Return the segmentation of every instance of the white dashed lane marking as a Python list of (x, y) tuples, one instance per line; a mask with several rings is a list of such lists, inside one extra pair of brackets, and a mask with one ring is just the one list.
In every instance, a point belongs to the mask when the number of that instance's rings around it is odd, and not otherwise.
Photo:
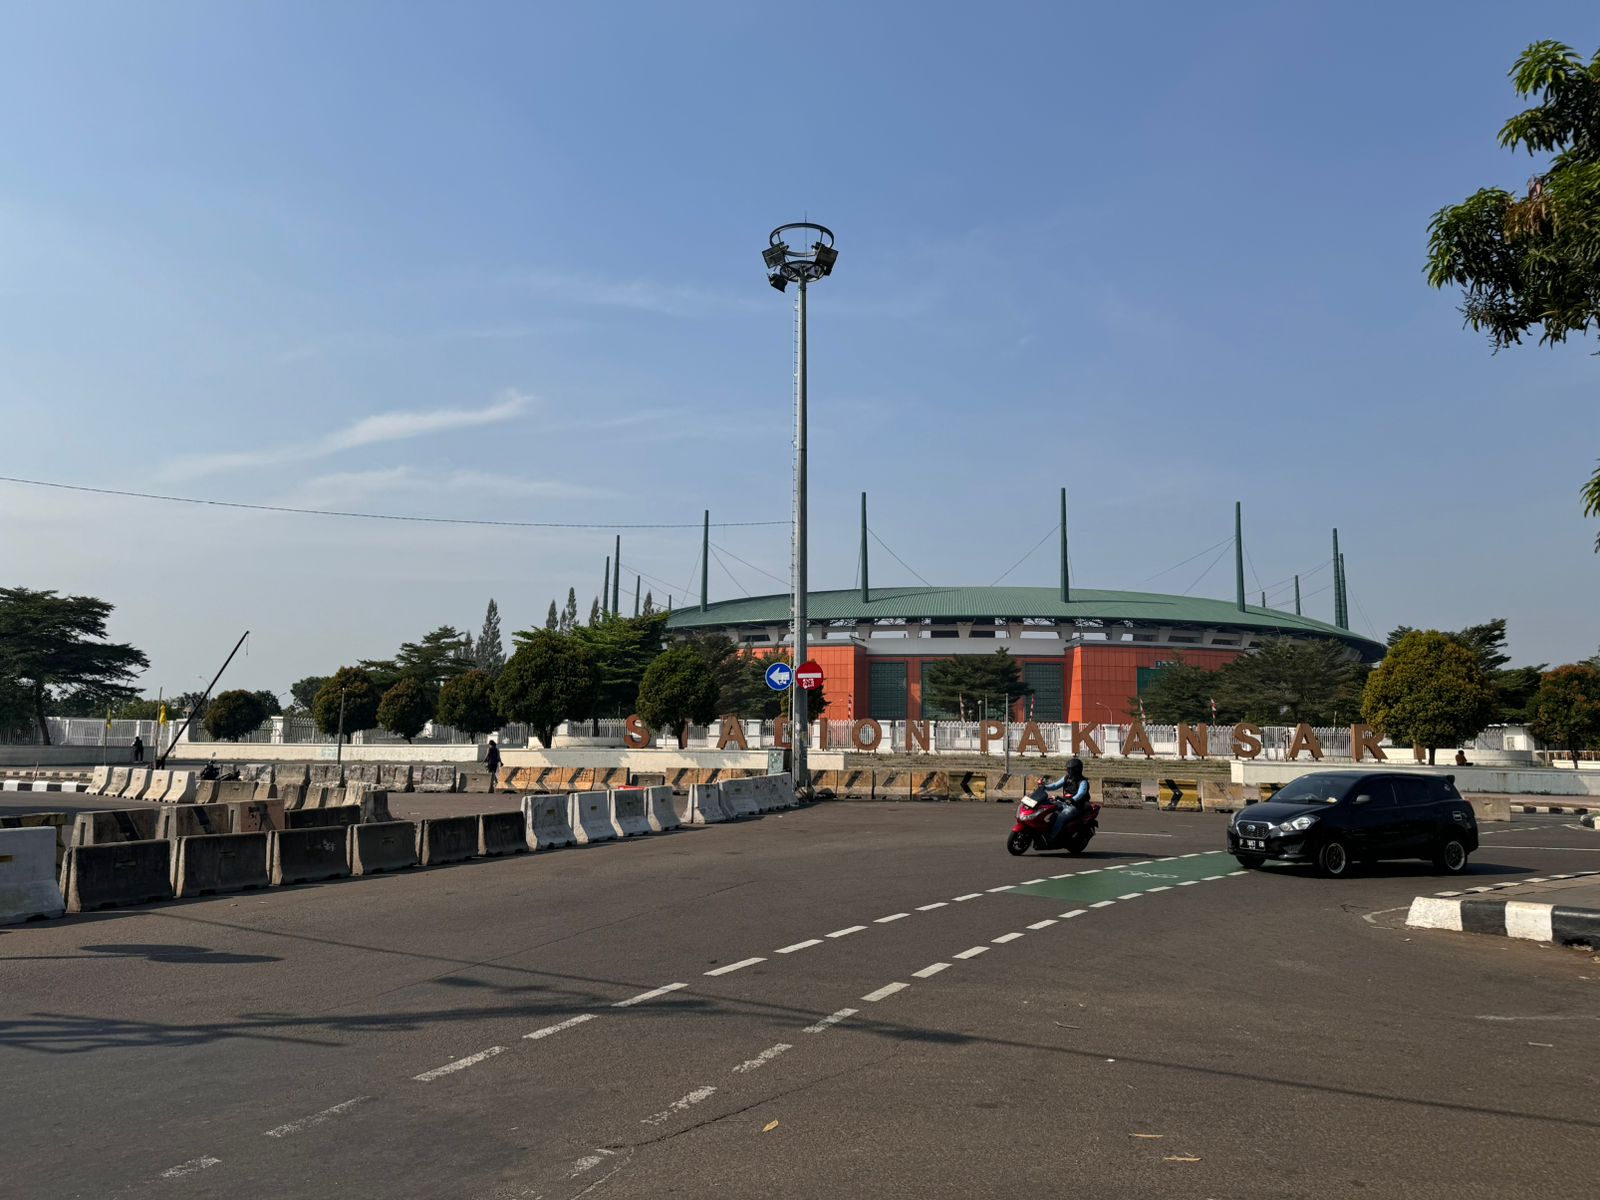
[(1145, 893), (1139, 892), (1135, 892), (1121, 895), (1117, 899), (1126, 901), (1139, 897)]
[(1014, 889), (1017, 885), (1003, 885), (991, 888), (985, 890), (992, 894)]
[(736, 1073), (747, 1073), (757, 1069), (776, 1058), (783, 1053), (793, 1048), (791, 1044), (779, 1043), (761, 1052), (755, 1057), (744, 1062), (731, 1069)]
[(1018, 939), (1025, 935), (1020, 932), (1011, 932), (992, 939), (995, 944), (1005, 944)]
[(1059, 914), (1061, 919), (1071, 919), (1086, 914), (1087, 909), (1076, 909)]
[(1027, 929), (1035, 931), (1041, 930), (1050, 926), (1056, 923), (1056, 919), (1045, 919), (1029, 925)]
[(290, 1122), (265, 1132), (265, 1136), (276, 1138), (287, 1137), (318, 1125), (353, 1108), (371, 1098), (363, 1096), (354, 1098), (297, 1121)]
[(973, 958), (985, 952), (990, 948), (987, 946), (976, 946), (953, 955), (955, 958), (963, 960)]
[(970, 893), (953, 898), (957, 902), (962, 902), (967, 901), (981, 897), (983, 893)]
[(778, 949), (775, 953), (782, 954), (789, 954), (803, 949), (822, 944), (822, 939), (818, 938), (812, 938)]
[(883, 917), (875, 919), (874, 923), (883, 924), (890, 923), (908, 917), (910, 913), (900, 912)]
[(870, 993), (860, 998), (864, 1001), (869, 1002), (880, 1001), (911, 986), (903, 982), (893, 982)]
[(545, 1038), (595, 1019), (596, 1014), (587, 1013), (578, 1015), (555, 1024), (536, 1030), (524, 1035), (524, 1040), (539, 1040)]
[(692, 1091), (673, 1103), (666, 1109), (651, 1116), (642, 1119), (640, 1123), (650, 1125), (659, 1124), (714, 1095), (717, 1089), (712, 1086), (705, 1086)]
[(752, 957), (704, 972), (705, 976), (721, 976), (767, 960), (761, 957)]
[(462, 1070), (502, 1053), (506, 1048), (502, 1046), (495, 1046), (413, 1077), (415, 1081), (428, 1082)]
[(200, 1157), (160, 1172), (162, 1178), (173, 1179), (184, 1177), (220, 1164), (221, 1160), (213, 1157)]
[(805, 1028), (802, 1032), (809, 1033), (819, 1033), (824, 1031), (836, 1024), (856, 1014), (859, 1010), (851, 1008), (844, 1008), (823, 1018), (812, 1025)]
[(826, 937), (830, 939), (836, 939), (867, 929), (866, 925), (854, 925), (828, 933)]
[(936, 962), (922, 969), (912, 973), (915, 978), (929, 978), (938, 973), (948, 968), (951, 964), (943, 962)]
[(915, 911), (924, 912), (930, 911), (947, 906), (947, 902), (942, 901), (918, 907)]
[(644, 992), (627, 999), (614, 1003), (612, 1007), (628, 1007), (636, 1005), (686, 987), (686, 983), (676, 982), (648, 991)]
[(1101, 900), (1090, 905), (1091, 908), (1101, 908), (1113, 905), (1116, 902), (1112, 900)]

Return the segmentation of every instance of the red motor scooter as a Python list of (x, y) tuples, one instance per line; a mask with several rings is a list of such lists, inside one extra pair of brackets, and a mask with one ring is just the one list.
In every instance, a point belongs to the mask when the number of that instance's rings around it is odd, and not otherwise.
[(1052, 796), (1041, 786), (1024, 797), (1017, 811), (1017, 821), (1007, 840), (1007, 849), (1013, 855), (1021, 855), (1031, 848), (1042, 851), (1065, 849), (1069, 854), (1078, 855), (1084, 851), (1097, 830), (1100, 805), (1092, 801), (1081, 809), (1073, 806), (1073, 811), (1056, 836), (1051, 838), (1052, 827), (1065, 802)]

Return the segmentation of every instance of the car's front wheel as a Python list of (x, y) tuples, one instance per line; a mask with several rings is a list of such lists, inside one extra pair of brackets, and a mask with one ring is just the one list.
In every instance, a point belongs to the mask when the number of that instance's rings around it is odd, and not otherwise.
[(1437, 849), (1433, 859), (1435, 867), (1440, 871), (1447, 874), (1460, 874), (1465, 871), (1468, 859), (1468, 852), (1463, 842), (1457, 838), (1448, 838)]
[(1335, 838), (1325, 842), (1316, 853), (1315, 864), (1320, 874), (1329, 877), (1342, 877), (1350, 874), (1353, 864), (1347, 848), (1341, 841)]

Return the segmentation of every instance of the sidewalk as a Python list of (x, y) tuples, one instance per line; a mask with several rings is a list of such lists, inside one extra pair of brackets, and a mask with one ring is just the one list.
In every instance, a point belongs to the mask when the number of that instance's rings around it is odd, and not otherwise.
[(1600, 953), (1600, 870), (1564, 875), (1555, 875), (1415, 898), (1406, 921), (1409, 927), (1480, 933), (1587, 947)]

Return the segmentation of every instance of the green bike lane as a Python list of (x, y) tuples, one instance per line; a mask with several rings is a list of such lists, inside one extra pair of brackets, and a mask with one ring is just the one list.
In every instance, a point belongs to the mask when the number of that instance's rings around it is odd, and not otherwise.
[(1209, 851), (1086, 869), (1026, 882), (996, 892), (1007, 896), (1030, 897), (1066, 903), (1085, 909), (1104, 908), (1123, 900), (1180, 889), (1238, 874), (1244, 874), (1224, 851)]

